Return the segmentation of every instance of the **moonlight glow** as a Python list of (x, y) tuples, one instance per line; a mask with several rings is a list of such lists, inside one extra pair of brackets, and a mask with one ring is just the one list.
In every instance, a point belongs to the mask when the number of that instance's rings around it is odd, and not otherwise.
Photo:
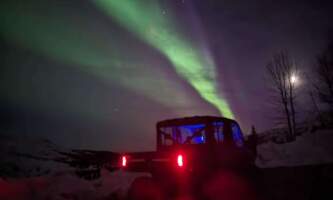
[(293, 84), (297, 84), (299, 81), (298, 77), (294, 74), (290, 76), (292, 77), (290, 78), (291, 80), (292, 85)]

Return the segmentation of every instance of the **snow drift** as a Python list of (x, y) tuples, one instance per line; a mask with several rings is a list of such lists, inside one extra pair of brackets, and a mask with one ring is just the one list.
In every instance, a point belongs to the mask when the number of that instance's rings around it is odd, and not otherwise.
[(256, 161), (256, 166), (263, 168), (271, 167), (292, 166), (310, 165), (321, 164), (333, 163), (333, 129), (324, 129), (311, 133), (312, 132), (307, 132), (302, 135), (297, 137), (295, 142), (288, 143), (278, 144), (271, 141), (261, 144), (257, 147), (258, 151), (258, 155)]

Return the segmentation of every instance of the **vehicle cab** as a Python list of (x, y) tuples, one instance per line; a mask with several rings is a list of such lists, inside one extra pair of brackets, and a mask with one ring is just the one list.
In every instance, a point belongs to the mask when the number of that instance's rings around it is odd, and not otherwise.
[(245, 144), (243, 134), (237, 122), (233, 120), (221, 117), (203, 116), (192, 117), (166, 120), (157, 123), (157, 151), (161, 155), (172, 155), (174, 163), (177, 163), (178, 167), (185, 171), (203, 174), (224, 168), (235, 169), (242, 169), (252, 165), (254, 160)]
[[(122, 157), (122, 163), (128, 170), (149, 172), (152, 176), (152, 182), (164, 190), (166, 194), (173, 195), (186, 187), (186, 190), (197, 191), (205, 181), (221, 171), (228, 171), (234, 173), (245, 172), (247, 168), (253, 164), (253, 159), (245, 144), (242, 132), (237, 122), (233, 120), (221, 117), (205, 116), (190, 117), (173, 119), (158, 122), (156, 126), (157, 134), (157, 148), (155, 152), (139, 152), (128, 154), (127, 157)], [(132, 191), (140, 191), (142, 184), (146, 182), (146, 178), (138, 179), (132, 183)]]
[(242, 132), (237, 122), (233, 120), (225, 118), (219, 117), (204, 116), (198, 117), (192, 117), (176, 119), (162, 121), (157, 123), (157, 150), (163, 150), (175, 147), (181, 145), (220, 145), (231, 144), (238, 147), (244, 147), (244, 140)]

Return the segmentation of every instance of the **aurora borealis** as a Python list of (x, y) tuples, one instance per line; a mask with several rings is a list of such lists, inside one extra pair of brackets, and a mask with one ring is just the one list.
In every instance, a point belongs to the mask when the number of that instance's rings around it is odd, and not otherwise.
[[(178, 74), (190, 83), (202, 98), (213, 105), (224, 116), (230, 118), (235, 118), (227, 102), (217, 89), (215, 64), (209, 55), (203, 53), (199, 48), (192, 44), (176, 30), (172, 26), (171, 20), (167, 19), (162, 10), (155, 1), (145, 3), (150, 6), (144, 6), (140, 2), (127, 1), (95, 1), (97, 5), (104, 10), (108, 11), (122, 24), (131, 31), (139, 35), (149, 44), (156, 48), (169, 59)], [(124, 67), (124, 65), (131, 66), (138, 64), (126, 62), (117, 52), (115, 48), (108, 47), (99, 41), (93, 40), (85, 35), (75, 33), (88, 30), (76, 27), (71, 21), (67, 22), (65, 18), (56, 16), (46, 16), (52, 19), (51, 23), (46, 19), (29, 12), (24, 16), (17, 15), (4, 7), (2, 13), (4, 19), (3, 24), (4, 35), (28, 47), (46, 54), (50, 57), (78, 64), (81, 69), (86, 70), (103, 77), (108, 81), (115, 80), (133, 89), (144, 93), (149, 96), (153, 96), (157, 97), (159, 95), (151, 95), (151, 89), (147, 89), (147, 86), (141, 87), (134, 81), (128, 82), (113, 72)], [(115, 46), (123, 45), (115, 39), (111, 42)], [(163, 103), (164, 98), (156, 99)], [(93, 33), (97, 37), (101, 37), (100, 34)], [(157, 75), (161, 73), (153, 69)], [(146, 76), (154, 76), (153, 73)], [(34, 27), (38, 22), (39, 26)], [(13, 7), (19, 11), (19, 8)], [(55, 37), (52, 33), (56, 33)]]
[(0, 90), (1, 131), (23, 135), (36, 135), (67, 146), (83, 148), (121, 150), (153, 150), (155, 142), (155, 123), (163, 119), (197, 115), (221, 115), (238, 120), (245, 133), (254, 124), (259, 131), (269, 128), (271, 123), (263, 106), (267, 100), (265, 92), (264, 67), (267, 60), (277, 49), (288, 49), (302, 59), (302, 63), (308, 64), (312, 53), (321, 48), (322, 36), (331, 20), (329, 6), (323, 7), (314, 3), (292, 3), (286, 0), (273, 2), (261, 0), (250, 3), (239, 0), (232, 1), (198, 0), (93, 0), (88, 1), (72, 0), (31, 0), (27, 1), (13, 0), (2, 0), (0, 8), (0, 41), (1, 53)]
[[(76, 17), (83, 21), (89, 21), (88, 17), (76, 15), (70, 18), (66, 18), (54, 12), (46, 13), (35, 13), (35, 7), (31, 6), (27, 6), (24, 10), (13, 3), (8, 3), (6, 7), (2, 7), (1, 14), (3, 20), (1, 25), (2, 35), (10, 41), (26, 48), (60, 62), (71, 64), (81, 70), (92, 74), (108, 84), (118, 84), (129, 89), (142, 94), (153, 100), (166, 106), (172, 104), (177, 107), (182, 107), (190, 105), (192, 101), (188, 95), (182, 90), (183, 86), (170, 78), (163, 68), (153, 63), (147, 63), (143, 60), (148, 57), (139, 53), (137, 49), (126, 48), (118, 33), (110, 28), (110, 31), (113, 37), (107, 36), (101, 32), (94, 32), (94, 24), (84, 22), (78, 24)], [(171, 103), (164, 95), (160, 93), (160, 88), (164, 88), (167, 94), (172, 94), (175, 101)], [(68, 13), (67, 9), (54, 3), (53, 5), (58, 12)], [(14, 101), (23, 101), (17, 98), (14, 92), (8, 96)], [(50, 9), (47, 4), (39, 2), (38, 6), (47, 10)], [(75, 112), (84, 112), (84, 109), (78, 108)], [(28, 95), (22, 98), (29, 98)], [(158, 81), (154, 78), (158, 76)], [(133, 42), (135, 46), (137, 42)], [(132, 58), (129, 61), (128, 57)], [(29, 100), (25, 99), (26, 103)], [(88, 113), (90, 115), (95, 113)]]
[(224, 116), (228, 118), (234, 118), (233, 114), (228, 104), (225, 99), (219, 97), (218, 91), (216, 85), (216, 72), (214, 64), (209, 55), (205, 57), (194, 46), (187, 42), (185, 38), (180, 36), (182, 35), (172, 28), (172, 23), (163, 13), (164, 11), (158, 5), (156, 1), (148, 1), (143, 5), (138, 2), (129, 0), (120, 1), (98, 0), (95, 2), (103, 9), (134, 33), (140, 35), (143, 39), (156, 48), (166, 56), (174, 66), (177, 73), (188, 81), (204, 99), (215, 106), (220, 112)]

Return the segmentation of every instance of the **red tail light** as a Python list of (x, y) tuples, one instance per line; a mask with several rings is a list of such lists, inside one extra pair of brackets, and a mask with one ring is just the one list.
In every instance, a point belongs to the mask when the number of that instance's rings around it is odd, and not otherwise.
[(184, 163), (183, 155), (181, 154), (180, 153), (177, 157), (177, 163), (178, 167), (183, 167)]
[(121, 159), (121, 165), (122, 167), (126, 167), (127, 165), (127, 157), (126, 156), (122, 156)]

